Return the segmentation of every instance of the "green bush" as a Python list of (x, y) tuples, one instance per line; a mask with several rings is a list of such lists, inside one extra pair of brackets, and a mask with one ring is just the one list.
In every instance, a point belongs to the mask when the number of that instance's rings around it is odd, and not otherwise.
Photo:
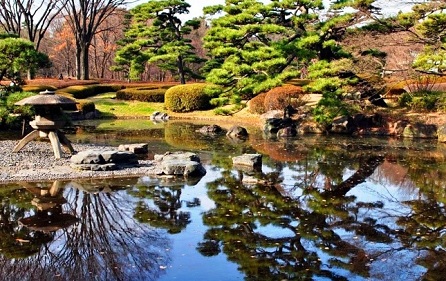
[(35, 95), (35, 93), (27, 92), (14, 92), (5, 97), (1, 98), (0, 111), (0, 127), (11, 128), (20, 128), (23, 119), (32, 119), (35, 113), (32, 106), (16, 106), (15, 103), (25, 98)]
[(154, 88), (156, 89), (144, 87), (142, 88), (130, 88), (119, 90), (116, 94), (116, 98), (119, 100), (135, 100), (145, 102), (164, 102), (164, 97), (166, 92), (166, 88)]
[(51, 91), (56, 91), (57, 89), (57, 87), (49, 85), (25, 85), (22, 87), (23, 91), (37, 93), (39, 93), (46, 90)]
[(212, 108), (210, 101), (213, 97), (207, 90), (210, 85), (202, 83), (191, 84), (179, 85), (172, 87), (167, 90), (165, 94), (165, 108), (174, 112), (188, 112), (196, 110), (204, 110)]
[(57, 94), (74, 97), (76, 99), (83, 99), (94, 96), (100, 94), (110, 92), (116, 92), (121, 89), (122, 89), (122, 85), (104, 85), (97, 84), (93, 85), (83, 85), (71, 86), (57, 91)]
[(88, 101), (82, 101), (77, 104), (76, 103), (77, 110), (82, 111), (83, 114), (90, 112), (94, 112), (96, 110), (94, 102)]
[(398, 101), (399, 105), (403, 107), (406, 107), (413, 110), (420, 111), (443, 111), (445, 107), (444, 102), (446, 97), (442, 92), (430, 91), (419, 91), (421, 92), (409, 93), (405, 93), (401, 95)]

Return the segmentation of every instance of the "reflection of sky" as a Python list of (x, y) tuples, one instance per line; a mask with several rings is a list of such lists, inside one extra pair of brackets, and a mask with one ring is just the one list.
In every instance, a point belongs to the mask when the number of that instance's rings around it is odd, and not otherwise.
[[(182, 201), (193, 201), (194, 198), (199, 198), (201, 205), (193, 208), (187, 208), (183, 203), (183, 208), (178, 211), (190, 212), (191, 216), (191, 223), (179, 234), (171, 235), (172, 247), (168, 250), (173, 258), (168, 268), (165, 269), (165, 274), (158, 279), (159, 281), (180, 280), (209, 281), (211, 276), (213, 280), (241, 280), (240, 273), (237, 268), (237, 264), (228, 262), (226, 255), (220, 254), (216, 256), (206, 257), (198, 253), (197, 249), (198, 243), (203, 242), (203, 238), (207, 228), (202, 225), (203, 213), (215, 208), (215, 203), (207, 195), (206, 183), (220, 177), (220, 173), (207, 168), (207, 172), (197, 185), (191, 186), (186, 186), (182, 189), (181, 198)], [(214, 279), (218, 276), (221, 279)]]

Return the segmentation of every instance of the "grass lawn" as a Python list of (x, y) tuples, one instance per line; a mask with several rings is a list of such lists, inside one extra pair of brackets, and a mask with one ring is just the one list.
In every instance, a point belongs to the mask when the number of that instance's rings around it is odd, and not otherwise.
[(135, 101), (131, 101), (115, 100), (116, 93), (105, 93), (85, 99), (85, 101), (91, 101), (95, 103), (96, 109), (100, 111), (104, 116), (120, 118), (141, 118), (145, 117), (148, 118), (153, 112), (158, 111), (164, 111), (164, 103), (152, 103)]

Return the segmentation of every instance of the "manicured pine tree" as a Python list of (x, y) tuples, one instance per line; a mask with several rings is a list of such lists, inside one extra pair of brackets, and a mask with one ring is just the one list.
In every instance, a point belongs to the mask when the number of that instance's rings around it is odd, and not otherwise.
[(196, 19), (190, 20), (183, 23), (179, 16), (189, 13), (190, 5), (183, 0), (155, 0), (138, 6), (131, 10), (132, 20), (128, 30), (125, 35), (126, 44), (118, 51), (115, 60), (118, 66), (122, 66), (127, 65), (130, 79), (137, 79), (140, 74), (144, 71), (147, 64), (153, 64), (164, 70), (171, 72), (176, 76), (183, 85), (188, 78), (197, 78), (201, 76), (193, 72), (189, 66), (196, 63), (200, 63), (204, 60), (194, 53), (194, 48), (187, 36), (192, 30), (200, 27), (200, 21)]
[[(309, 77), (313, 82), (308, 86), (308, 90), (324, 94), (325, 105), (317, 115), (326, 116), (330, 119), (335, 115), (341, 113), (339, 109), (341, 102), (339, 96), (343, 91), (344, 86), (350, 85), (353, 81), (344, 75), (352, 69), (352, 60), (350, 55), (342, 49), (339, 43), (346, 30), (359, 22), (360, 17), (372, 10), (371, 1), (331, 1), (329, 7), (324, 7), (323, 1), (309, 1), (273, 0), (266, 4), (262, 1), (254, 0), (227, 0), (225, 5), (205, 7), (205, 14), (217, 16), (211, 22), (211, 27), (204, 39), (204, 45), (210, 57), (205, 69), (207, 73), (207, 81), (222, 86), (219, 100), (213, 102), (221, 104), (235, 103), (243, 99), (248, 99), (300, 76), (301, 71), (308, 69)], [(345, 12), (344, 7), (352, 7), (356, 9), (351, 13)], [(336, 108), (329, 114), (325, 114), (327, 108)]]

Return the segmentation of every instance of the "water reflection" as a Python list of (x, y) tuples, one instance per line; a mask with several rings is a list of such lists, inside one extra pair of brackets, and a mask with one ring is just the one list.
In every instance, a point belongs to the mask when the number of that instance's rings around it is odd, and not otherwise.
[[(248, 280), (300, 280), (326, 278), (333, 280), (369, 279), (378, 280), (396, 280), (411, 279), (440, 280), (446, 271), (444, 258), (439, 258), (444, 252), (445, 221), (443, 171), (439, 172), (436, 160), (445, 158), (442, 151), (423, 151), (423, 159), (412, 150), (407, 153), (400, 153), (406, 148), (399, 146), (391, 148), (378, 145), (357, 143), (348, 145), (337, 142), (324, 149), (321, 144), (304, 147), (302, 152), (300, 143), (293, 147), (289, 142), (286, 146), (288, 151), (293, 151), (293, 163), (289, 165), (272, 161), (270, 172), (262, 174), (259, 184), (248, 186), (242, 180), (243, 176), (230, 170), (224, 170), (221, 177), (207, 184), (209, 195), (216, 203), (216, 207), (204, 214), (203, 221), (209, 227), (199, 248), (207, 249), (209, 244), (217, 255), (221, 249), (230, 259), (238, 264)], [(378, 177), (389, 168), (389, 163), (403, 163), (395, 167), (406, 171), (404, 182), (420, 186), (419, 190), (409, 196), (415, 199), (401, 200), (393, 189), (402, 182), (392, 182), (391, 178), (381, 183)], [(372, 200), (364, 193), (357, 193), (357, 189), (364, 189), (371, 195), (375, 193), (381, 198)], [(395, 263), (400, 259), (404, 260), (404, 267), (393, 273)], [(291, 174), (292, 185), (284, 181)], [(279, 142), (278, 152), (283, 151), (284, 145)], [(270, 144), (268, 150), (274, 150), (274, 144)], [(405, 270), (402, 278), (400, 270)], [(434, 164), (427, 168), (426, 163)], [(388, 187), (389, 182), (396, 186)]]
[[(104, 181), (99, 183), (76, 182), (37, 184), (26, 183), (24, 189), (19, 186), (9, 186), (8, 191), (2, 189), (1, 212), (1, 227), (2, 239), (0, 265), (3, 280), (52, 280), (56, 277), (63, 280), (155, 280), (160, 273), (160, 266), (164, 266), (169, 262), (164, 250), (170, 242), (156, 230), (136, 222), (133, 216), (134, 200), (124, 192), (118, 192), (119, 189), (124, 189), (137, 181), (116, 184), (112, 185)], [(83, 190), (77, 189), (82, 186)]]
[[(0, 248), (0, 269), (5, 279), (44, 280), (56, 277), (75, 280), (303, 280), (441, 280), (446, 272), (445, 243), (446, 212), (445, 208), (446, 146), (429, 141), (404, 141), (393, 139), (355, 139), (316, 136), (274, 140), (255, 135), (242, 143), (233, 143), (225, 137), (211, 137), (194, 134), (197, 128), (191, 125), (180, 128), (170, 127), (163, 135), (170, 147), (198, 152), (208, 172), (202, 179), (151, 178), (147, 177), (120, 180), (80, 181), (11, 185), (0, 189)], [(260, 170), (246, 171), (233, 168), (231, 158), (242, 153), (262, 153), (263, 164)], [(50, 216), (63, 214), (71, 216), (60, 225)], [(156, 149), (161, 139), (149, 143), (149, 149)], [(30, 223), (25, 219), (38, 217), (38, 222)]]

